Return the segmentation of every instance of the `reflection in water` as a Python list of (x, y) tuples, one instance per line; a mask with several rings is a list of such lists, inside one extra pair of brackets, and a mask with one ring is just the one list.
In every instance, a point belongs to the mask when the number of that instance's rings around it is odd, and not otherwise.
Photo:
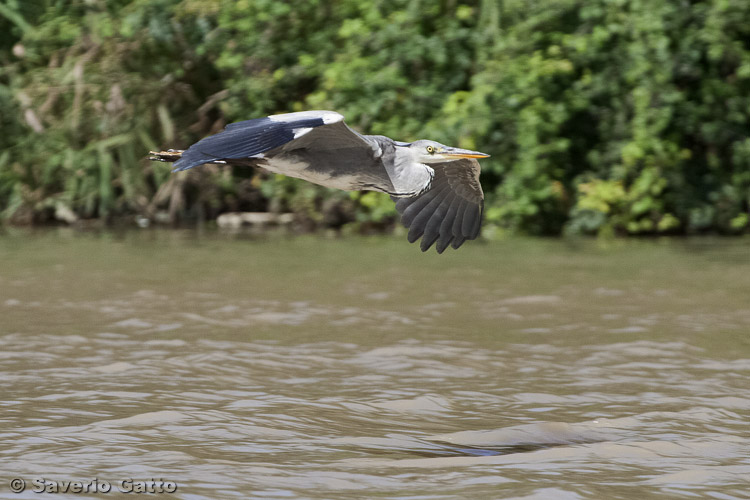
[(746, 333), (750, 324), (750, 261), (741, 242), (720, 242), (709, 250), (702, 241), (698, 253), (683, 245), (630, 244), (623, 248), (571, 247), (555, 242), (510, 242), (474, 247), (453, 255), (431, 256), (388, 240), (323, 241), (311, 239), (255, 242), (143, 235), (120, 238), (10, 237), (0, 242), (0, 369), (3, 382), (0, 446), (6, 476), (60, 480), (160, 478), (176, 482), (185, 498), (362, 498), (376, 494), (396, 498), (599, 498), (598, 485), (607, 484), (608, 499), (639, 496), (745, 498), (749, 473), (747, 419), (750, 408), (750, 346)]

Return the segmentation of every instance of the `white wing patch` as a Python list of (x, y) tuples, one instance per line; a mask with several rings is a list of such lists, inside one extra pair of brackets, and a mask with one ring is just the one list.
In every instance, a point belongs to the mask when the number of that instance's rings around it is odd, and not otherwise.
[(344, 117), (340, 114), (332, 111), (312, 110), (311, 111), (307, 111), (274, 115), (268, 117), (270, 120), (280, 122), (293, 122), (299, 120), (313, 119), (316, 118), (321, 119), (325, 125), (343, 121)]
[(326, 125), (335, 123), (343, 121), (344, 119), (343, 115), (336, 113), (330, 112), (326, 112), (322, 117), (323, 121)]
[(297, 138), (301, 137), (309, 132), (314, 129), (311, 127), (305, 127), (303, 128), (299, 128), (293, 129), (294, 137), (294, 139), (299, 139)]

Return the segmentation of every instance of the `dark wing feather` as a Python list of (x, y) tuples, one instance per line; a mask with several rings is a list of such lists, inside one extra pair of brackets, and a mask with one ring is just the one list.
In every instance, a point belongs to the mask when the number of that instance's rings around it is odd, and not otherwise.
[(427, 250), (436, 242), (437, 253), (442, 253), (449, 245), (457, 249), (464, 241), (474, 239), (479, 235), (483, 211), (483, 193), (479, 181), (480, 165), (475, 159), (461, 159), (455, 161), (431, 165), (435, 173), (429, 190), (418, 196), (406, 198), (395, 198), (397, 211), (402, 214), (402, 222), (409, 229), (408, 240), (413, 242), (422, 237), (421, 248), (423, 252)]
[(419, 214), (423, 212), (424, 208), (435, 199), (439, 199), (440, 195), (442, 195), (444, 191), (449, 189), (448, 185), (441, 186), (436, 186), (418, 197), (408, 198), (404, 199), (412, 202), (406, 205), (402, 212), (402, 223), (407, 227), (413, 227), (413, 221)]
[(463, 219), (465, 211), (469, 208), (469, 202), (461, 197), (461, 202), (457, 211), (455, 217), (452, 222), (451, 231), (454, 236), (454, 240), (459, 238), (454, 235), (458, 235), (462, 234), (461, 228), (463, 223)]
[[(439, 210), (444, 201), (444, 194), (449, 190), (437, 188), (439, 189), (433, 197), (432, 195), (430, 202), (425, 205), (415, 216), (411, 223), (408, 235), (409, 242), (412, 243), (424, 235), (427, 228), (427, 225), (432, 215)], [(427, 238), (432, 237), (429, 234)]]
[(449, 245), (453, 241), (454, 237), (452, 230), (453, 223), (458, 213), (458, 211), (464, 199), (455, 196), (440, 225), (439, 231), (439, 239), (437, 240), (436, 247), (438, 253), (442, 253)]
[(339, 146), (344, 143), (355, 144), (364, 148), (371, 148), (370, 144), (360, 135), (348, 128), (343, 122), (343, 117), (337, 113), (326, 111), (307, 111), (244, 121), (230, 124), (222, 132), (205, 138), (189, 147), (174, 165), (173, 171), (182, 171), (202, 164), (224, 160), (252, 158), (278, 148), (292, 149), (296, 147), (305, 147), (325, 136), (325, 144), (332, 147)]

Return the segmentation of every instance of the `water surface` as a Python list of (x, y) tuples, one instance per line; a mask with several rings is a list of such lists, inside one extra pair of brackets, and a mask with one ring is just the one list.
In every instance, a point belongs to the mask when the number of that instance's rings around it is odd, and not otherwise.
[[(748, 498), (750, 480), (750, 241), (717, 239), (610, 243), (525, 240), (467, 244), (457, 252), (423, 254), (400, 239), (243, 238), (176, 232), (81, 235), (60, 231), (0, 235), (0, 497), (38, 498), (33, 481), (109, 481), (115, 499), (120, 480), (174, 482), (178, 491), (157, 496), (188, 499), (247, 498), (555, 498)], [(15, 477), (26, 481), (26, 491), (12, 496), (8, 482)], [(81, 498), (81, 494), (57, 494), (53, 498)]]

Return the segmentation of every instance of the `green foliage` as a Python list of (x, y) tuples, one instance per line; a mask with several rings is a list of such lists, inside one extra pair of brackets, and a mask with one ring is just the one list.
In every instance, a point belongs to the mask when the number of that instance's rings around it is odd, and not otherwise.
[(564, 224), (570, 232), (604, 232), (639, 233), (706, 230), (737, 231), (749, 209), (747, 150), (746, 145), (750, 113), (750, 65), (750, 5), (738, 0), (680, 3), (667, 0), (587, 2), (559, 0), (531, 9), (526, 2), (504, 2), (503, 32), (487, 47), (486, 66), (472, 78), (473, 90), (446, 109), (459, 124), (468, 123), (495, 148), (495, 160), (488, 165), (504, 181), (496, 186), (488, 216), (498, 223), (542, 233), (558, 233)]
[(165, 211), (172, 220), (214, 215), (226, 210), (293, 210), (312, 225), (390, 224), (397, 219), (387, 195), (339, 193), (285, 178), (238, 169), (205, 168), (170, 176), (168, 166), (143, 161), (148, 149), (185, 146), (229, 122), (273, 113), (310, 109), (334, 109), (346, 115), (348, 124), (362, 131), (407, 140), (428, 138), (493, 154), (483, 164), (488, 222), (505, 228), (537, 234), (582, 233), (618, 234), (718, 232), (733, 233), (750, 231), (750, 4), (745, 0), (547, 0), (457, 0), (453, 1), (269, 0), (5, 0), (0, 9), (0, 89), (0, 217), (18, 222), (40, 222), (54, 218), (110, 218), (138, 214), (153, 218)]

